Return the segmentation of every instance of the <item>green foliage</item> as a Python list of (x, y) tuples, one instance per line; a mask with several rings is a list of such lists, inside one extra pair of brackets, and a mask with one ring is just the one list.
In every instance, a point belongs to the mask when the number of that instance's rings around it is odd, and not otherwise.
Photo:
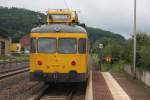
[[(88, 32), (91, 46), (90, 46), (91, 48), (90, 49), (92, 50), (92, 54), (95, 53), (93, 54), (97, 56), (93, 56), (96, 57), (95, 62), (97, 66), (96, 65), (97, 70), (100, 66), (99, 63), (98, 63), (100, 59), (99, 60), (100, 56), (99, 58), (100, 53), (102, 53), (103, 58), (107, 56), (111, 56), (115, 59), (117, 59), (118, 63), (126, 57), (125, 52), (126, 52), (125, 49), (127, 45), (127, 40), (123, 37), (120, 35), (112, 33), (113, 32), (106, 31), (99, 29), (92, 28), (88, 28), (87, 30)], [(119, 71), (117, 70), (121, 70), (123, 66), (119, 66), (119, 65), (115, 67), (114, 65), (111, 69), (111, 65), (109, 64), (105, 64), (108, 66), (103, 66), (104, 71), (105, 70), (110, 70), (108, 69)], [(103, 47), (102, 52), (99, 48), (99, 44), (103, 44), (104, 48)], [(116, 66), (116, 63), (115, 64)]]
[(103, 44), (104, 48), (102, 49), (102, 53), (103, 57), (110, 56), (111, 56), (116, 59), (124, 59), (123, 57), (125, 56), (124, 51), (125, 53), (125, 47), (127, 43), (127, 40), (123, 37), (121, 35), (112, 33), (113, 32), (105, 31), (100, 29), (94, 28), (89, 28), (87, 29), (89, 36), (91, 45), (92, 53), (96, 53), (96, 54), (100, 55), (101, 51), (100, 53), (101, 50), (99, 48), (99, 44)]
[(124, 47), (124, 54), (123, 59), (124, 57), (123, 61), (124, 59), (126, 63), (128, 63), (132, 64), (133, 60), (133, 40), (132, 39), (128, 39), (125, 46)]
[[(133, 39), (131, 39), (125, 40), (124, 38), (113, 36), (112, 33), (108, 33), (111, 34), (110, 36), (106, 37), (103, 35), (104, 37), (98, 37), (100, 33), (95, 33), (95, 36), (92, 34), (93, 35), (91, 40), (93, 40), (92, 45), (92, 51), (98, 55), (101, 53), (99, 47), (98, 47), (100, 43), (104, 44), (104, 48), (102, 50), (103, 57), (109, 56), (113, 56), (111, 57), (119, 62), (118, 63), (123, 60), (125, 63), (129, 63), (132, 64), (133, 60)], [(136, 58), (137, 64), (136, 62), (137, 67), (139, 67), (143, 68), (147, 70), (150, 70), (150, 36), (145, 33), (138, 33), (137, 36), (137, 60)], [(111, 67), (109, 66), (104, 68), (107, 69)], [(94, 37), (95, 39), (92, 38)], [(106, 35), (107, 36), (107, 32)]]
[(145, 69), (150, 69), (150, 36), (146, 35), (148, 34), (142, 33), (138, 33), (137, 36), (137, 67), (141, 67)]
[(113, 57), (114, 58), (119, 59), (123, 59), (124, 55), (124, 46), (117, 42), (113, 42), (109, 44), (103, 49), (103, 55), (105, 56), (109, 56), (109, 55)]
[[(148, 69), (149, 71), (150, 67), (150, 36), (149, 36), (145, 33), (137, 33), (137, 48), (136, 48), (137, 50), (136, 55), (137, 53), (136, 62), (136, 66), (139, 67), (146, 69)], [(125, 50), (126, 56), (124, 56), (124, 60), (128, 63), (131, 63), (132, 65), (133, 59), (133, 39), (129, 39), (127, 42), (127, 46), (126, 44)]]
[(106, 63), (102, 64), (102, 69), (100, 70), (104, 71), (117, 72), (123, 72), (123, 68), (124, 62), (122, 61), (117, 62), (119, 63), (115, 63), (111, 65), (111, 64)]
[(98, 40), (104, 44), (105, 45), (106, 45), (111, 41), (116, 41), (116, 40), (120, 42), (124, 42), (125, 40), (126, 39), (122, 36), (118, 34), (117, 34), (107, 31), (97, 28), (93, 28), (89, 27), (87, 29), (88, 35), (90, 39), (91, 44), (93, 44)]
[[(102, 29), (88, 27), (87, 30), (90, 41), (90, 45), (92, 52), (92, 53), (96, 53), (98, 54), (100, 53), (99, 46), (100, 43), (104, 45), (104, 47), (103, 51), (108, 52), (104, 54), (108, 55), (111, 54), (112, 51), (110, 50), (114, 49), (119, 49), (117, 48), (118, 46), (117, 47), (118, 43), (120, 45), (124, 45), (124, 44), (126, 41), (124, 37), (118, 34), (113, 33), (108, 31), (100, 30)], [(113, 45), (114, 43), (114, 46), (116, 45), (116, 47), (115, 47), (110, 46)], [(114, 53), (115, 50), (113, 50)], [(107, 51), (104, 50), (106, 49)]]
[(15, 7), (10, 8), (4, 7), (0, 7), (0, 33), (5, 34), (10, 37), (12, 37), (14, 41), (18, 41), (20, 37), (24, 36), (25, 34), (29, 33), (35, 22), (36, 23), (37, 21), (37, 15), (39, 15), (43, 16), (45, 15), (37, 12), (36, 12), (25, 9), (19, 8), (13, 8)]
[(142, 46), (140, 50), (138, 51), (140, 55), (140, 57), (136, 60), (138, 60), (137, 65), (139, 65), (139, 67), (142, 67), (146, 69), (150, 69), (150, 46)]
[(2, 63), (15, 62), (24, 61), (28, 61), (29, 60), (29, 56), (27, 55), (20, 55), (16, 56), (0, 56), (0, 65)]

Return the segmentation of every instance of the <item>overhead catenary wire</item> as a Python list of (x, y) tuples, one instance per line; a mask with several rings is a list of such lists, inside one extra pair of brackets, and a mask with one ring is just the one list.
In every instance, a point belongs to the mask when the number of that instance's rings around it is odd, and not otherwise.
[(66, 0), (64, 0), (64, 3), (68, 10), (69, 9), (70, 9), (69, 5)]

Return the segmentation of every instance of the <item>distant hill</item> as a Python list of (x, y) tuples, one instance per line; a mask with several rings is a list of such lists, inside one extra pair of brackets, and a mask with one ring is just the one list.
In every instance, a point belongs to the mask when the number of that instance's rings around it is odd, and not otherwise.
[(105, 42), (110, 42), (114, 41), (122, 43), (124, 43), (124, 41), (126, 41), (124, 37), (118, 34), (108, 31), (107, 31), (97, 28), (88, 27), (87, 30), (89, 38), (91, 43), (94, 44), (98, 39), (101, 43), (106, 44), (104, 43), (108, 44)]
[(25, 9), (19, 8), (14, 8), (0, 7), (0, 33), (2, 33), (13, 38), (14, 40), (18, 39), (17, 40), (21, 37), (29, 32), (30, 32), (31, 28), (32, 28), (34, 23), (37, 22), (37, 15), (39, 14), (44, 16), (45, 15), (37, 12), (36, 12)]
[[(14, 41), (18, 41), (20, 37), (21, 37), (30, 32), (30, 31), (33, 26), (33, 24), (37, 22), (37, 15), (40, 15), (44, 17), (46, 16), (44, 14), (29, 10), (20, 8), (14, 8), (0, 7), (0, 33), (4, 34), (13, 38)], [(90, 40), (92, 44), (97, 40), (102, 39), (120, 41), (124, 41), (125, 39), (121, 35), (115, 34), (111, 32), (96, 28), (88, 27), (87, 29)]]

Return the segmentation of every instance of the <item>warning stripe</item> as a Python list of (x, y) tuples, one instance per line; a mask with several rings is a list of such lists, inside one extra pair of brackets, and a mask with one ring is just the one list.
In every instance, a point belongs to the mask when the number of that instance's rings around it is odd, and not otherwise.
[(121, 87), (109, 72), (102, 72), (102, 74), (105, 80), (108, 87), (109, 88), (114, 99), (115, 100), (132, 100), (128, 95)]

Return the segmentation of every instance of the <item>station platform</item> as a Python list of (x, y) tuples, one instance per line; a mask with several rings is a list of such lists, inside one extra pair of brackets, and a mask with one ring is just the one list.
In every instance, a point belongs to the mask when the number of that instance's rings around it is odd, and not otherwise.
[(149, 87), (145, 85), (141, 82), (140, 81), (131, 79), (127, 74), (123, 73), (113, 73), (105, 72), (93, 71), (92, 74), (92, 95), (93, 93), (92, 98), (94, 100), (150, 100), (150, 87)]

